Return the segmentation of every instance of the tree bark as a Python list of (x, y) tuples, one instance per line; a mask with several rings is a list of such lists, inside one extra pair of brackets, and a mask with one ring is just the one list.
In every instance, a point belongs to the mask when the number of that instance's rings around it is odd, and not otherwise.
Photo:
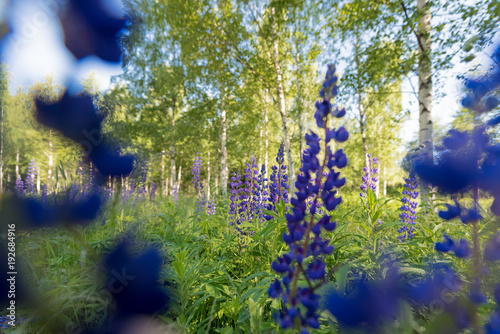
[(19, 158), (20, 152), (19, 154), (19, 149), (18, 147), (16, 154), (16, 165), (15, 167), (16, 179), (20, 178), (19, 167)]
[(365, 166), (369, 169), (368, 147), (366, 138), (365, 123), (365, 111), (363, 110), (362, 99), (362, 89), (360, 79), (360, 73), (361, 66), (359, 56), (360, 58), (359, 51), (359, 34), (357, 30), (356, 32), (355, 58), (357, 74), (357, 83), (356, 87), (357, 93), (359, 119), (360, 133), (362, 143), (363, 155), (364, 153)]
[(383, 175), (384, 179), (383, 186), (383, 195), (384, 197), (387, 196), (387, 182), (386, 171), (386, 167), (384, 164), (383, 171)]
[(181, 184), (181, 178), (182, 166), (180, 163), (179, 168), (177, 183), (177, 191), (179, 192)]
[(166, 154), (165, 150), (162, 150), (161, 165), (161, 183), (162, 195), (165, 196), (167, 195), (167, 190), (165, 176), (165, 154)]
[(285, 101), (284, 87), (283, 87), (281, 66), (279, 56), (279, 48), (277, 36), (277, 29), (275, 17), (275, 9), (273, 6), (272, 10), (273, 20), (272, 30), (273, 28), (273, 42), (274, 60), (274, 64), (276, 75), (276, 86), (278, 97), (279, 107), (279, 111), (281, 116), (283, 132), (284, 136), (285, 147), (287, 152), (289, 172), (290, 184), (293, 188), (295, 181), (295, 175), (293, 159), (289, 134), (287, 123), (288, 123), (286, 106)]
[(221, 188), (223, 197), (227, 197), (227, 184), (228, 180), (227, 173), (227, 155), (226, 144), (227, 128), (226, 115), (225, 96), (223, 90), (221, 90)]
[(263, 151), (262, 147), (263, 137), (263, 126), (261, 123), (259, 133), (259, 159), (258, 161), (259, 171), (262, 165), (262, 159)]
[(218, 170), (220, 155), (220, 147), (219, 145), (220, 135), (217, 137), (219, 138), (216, 146), (216, 152), (214, 168), (215, 188), (214, 192), (215, 196), (218, 196), (219, 194), (219, 174)]
[[(419, 60), (418, 67), (419, 89), (419, 144), (424, 146), (422, 150), (425, 157), (431, 161), (433, 156), (433, 133), (432, 110), (432, 80), (431, 43), (431, 17), (429, 0), (417, 0), (417, 9), (420, 15), (418, 23), (417, 35), (418, 41)], [(423, 182), (421, 184), (421, 194), (428, 194), (427, 189), (428, 185)]]
[(210, 163), (210, 151), (208, 151), (207, 166), (207, 174), (208, 172), (207, 181), (207, 201), (211, 200), (210, 199), (210, 180), (211, 176)]
[[(269, 168), (268, 153), (268, 147), (269, 143), (268, 140), (268, 112), (269, 104), (268, 89), (266, 89), (265, 97), (266, 101), (265, 116), (265, 126), (264, 130), (265, 144), (265, 162), (266, 170), (270, 169)], [(266, 187), (267, 185), (267, 180), (266, 182)]]
[[(297, 38), (296, 41), (296, 65), (297, 71), (296, 75), (297, 83), (297, 107), (299, 134), (299, 151), (301, 155), (304, 149), (305, 141), (303, 131), (303, 105), (301, 87), (301, 60), (299, 48), (299, 43)], [(301, 29), (300, 28), (299, 20), (297, 20), (297, 30)]]
[(173, 134), (171, 144), (171, 150), (170, 154), (171, 158), (171, 168), (170, 187), (170, 195), (173, 196), (174, 186), (176, 183), (176, 179), (175, 181), (176, 175), (175, 154), (175, 123), (176, 101), (176, 97), (174, 96), (172, 100), (172, 113), (171, 117), (172, 117), (171, 121)]

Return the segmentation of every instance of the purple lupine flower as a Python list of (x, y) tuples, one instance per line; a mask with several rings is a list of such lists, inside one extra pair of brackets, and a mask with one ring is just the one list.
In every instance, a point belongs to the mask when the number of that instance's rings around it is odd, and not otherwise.
[[(337, 196), (337, 190), (345, 184), (345, 179), (339, 179), (340, 172), (335, 171), (347, 165), (347, 158), (341, 149), (333, 153), (328, 145), (332, 138), (339, 143), (346, 140), (348, 136), (347, 131), (342, 127), (336, 130), (327, 128), (327, 119), (329, 114), (338, 115), (337, 111), (333, 112), (330, 101), (337, 93), (337, 78), (334, 65), (329, 65), (323, 89), (320, 94), (323, 98), (323, 102), (317, 102), (315, 117), (318, 126), (325, 131), (324, 145), (325, 149), (324, 161), (320, 162), (318, 156), (321, 150), (321, 138), (312, 131), (305, 135), (307, 148), (303, 151), (301, 173), (297, 176), (295, 197), (291, 198), (292, 213), (286, 214), (288, 232), (283, 235), (283, 239), (291, 250), (279, 257), (272, 265), (273, 270), (282, 276), (281, 284), (272, 283), (268, 291), (269, 297), (276, 298), (281, 296), (284, 307), (276, 317), (276, 321), (283, 329), (293, 328), (301, 333), (309, 333), (308, 328), (319, 328), (319, 296), (315, 290), (325, 282), (326, 267), (322, 257), (333, 252), (333, 246), (329, 245), (330, 240), (321, 237), (322, 230), (331, 231), (336, 227), (336, 222), (331, 222), (329, 214), (320, 215), (315, 209), (321, 204), (329, 212), (333, 210), (342, 202), (342, 198)], [(309, 283), (304, 287), (299, 287), (298, 281), (302, 276)], [(311, 206), (307, 209), (307, 200), (311, 196), (313, 200)], [(322, 177), (324, 172), (328, 173), (326, 179)]]
[(257, 178), (256, 190), (256, 194), (258, 203), (258, 210), (259, 222), (265, 222), (266, 218), (263, 212), (263, 208), (264, 209), (269, 196), (268, 187), (266, 184), (268, 180), (266, 177), (266, 168), (264, 164), (262, 164), (260, 172)]
[(177, 207), (178, 204), (179, 198), (179, 190), (177, 185), (174, 185), (173, 192), (173, 197), (172, 199), (174, 203)]
[(156, 191), (157, 187), (155, 182), (153, 181), (151, 182), (150, 199), (153, 200), (155, 199)]
[(48, 188), (46, 184), (43, 184), (41, 187), (41, 201), (43, 205), (46, 205), (48, 202)]
[(17, 196), (25, 196), (24, 183), (19, 175), (18, 174), (15, 185), (15, 192)]
[(243, 183), (241, 180), (241, 175), (238, 173), (233, 173), (230, 184), (231, 188), (231, 194), (230, 199), (231, 201), (229, 209), (230, 222), (230, 226), (237, 225), (241, 224), (239, 213), (239, 195), (242, 190)]
[(252, 156), (250, 163), (247, 163), (245, 171), (244, 191), (240, 195), (240, 210), (241, 210), (240, 214), (244, 214), (244, 220), (248, 222), (252, 222), (255, 214), (257, 210), (258, 201), (255, 195), (256, 186), (258, 173), (258, 168), (255, 156)]
[(37, 173), (37, 165), (34, 158), (33, 158), (28, 165), (28, 170), (26, 178), (25, 187), (25, 193), (28, 194), (34, 194), (35, 192), (35, 188)]
[[(282, 199), (285, 204), (289, 203), (288, 193), (289, 187), (289, 183), (287, 171), (287, 165), (284, 164), (284, 146), (283, 141), (280, 145), (276, 158), (277, 165), (271, 166), (272, 172), (270, 178), (268, 202), (267, 206), (267, 210), (277, 212), (276, 206)], [(272, 216), (266, 215), (265, 219), (269, 220), (272, 219)], [(287, 211), (288, 207), (287, 204), (285, 207), (285, 211)]]
[(206, 204), (206, 196), (204, 190), (203, 184), (200, 178), (200, 174), (202, 163), (201, 157), (197, 152), (194, 162), (192, 172), (191, 171), (192, 177), (192, 182), (195, 187), (195, 191), (198, 197), (197, 202), (197, 207), (195, 213), (199, 220), (201, 214), (202, 216), (205, 211)]
[(414, 236), (414, 230), (413, 226), (416, 222), (416, 210), (418, 206), (418, 202), (416, 200), (419, 195), (418, 189), (418, 185), (415, 172), (411, 171), (408, 178), (405, 179), (404, 187), (402, 193), (403, 196), (401, 200), (402, 204), (400, 208), (400, 221), (402, 225), (398, 230), (399, 234), (398, 239), (400, 242), (410, 239)]
[(212, 199), (208, 201), (207, 210), (207, 215), (215, 215), (216, 213), (216, 204), (215, 199), (212, 198)]
[(366, 172), (362, 178), (362, 183), (360, 187), (362, 193), (360, 193), (360, 197), (366, 197), (371, 188), (371, 190), (375, 194), (377, 190), (378, 174), (378, 159), (375, 157), (373, 157), (369, 154), (367, 154), (369, 165), (364, 167), (363, 171)]

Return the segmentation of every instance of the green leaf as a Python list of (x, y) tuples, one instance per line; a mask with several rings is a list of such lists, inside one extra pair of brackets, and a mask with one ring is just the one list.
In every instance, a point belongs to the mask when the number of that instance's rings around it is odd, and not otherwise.
[(349, 267), (347, 264), (342, 266), (336, 271), (335, 272), (336, 284), (338, 292), (342, 294), (345, 294), (346, 290)]

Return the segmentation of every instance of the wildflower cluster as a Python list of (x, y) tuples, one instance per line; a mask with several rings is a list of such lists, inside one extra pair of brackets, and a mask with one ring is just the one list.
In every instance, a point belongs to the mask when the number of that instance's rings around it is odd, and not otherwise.
[[(305, 136), (307, 147), (302, 154), (302, 166), (295, 185), (297, 190), (290, 201), (292, 212), (286, 215), (288, 231), (283, 235), (283, 239), (291, 250), (279, 257), (272, 265), (273, 270), (282, 276), (281, 281), (277, 279), (269, 286), (268, 293), (271, 298), (282, 298), (284, 305), (276, 319), (281, 328), (294, 328), (302, 333), (308, 333), (308, 328), (319, 328), (318, 312), (320, 296), (315, 291), (324, 283), (326, 268), (323, 257), (333, 252), (334, 248), (329, 244), (330, 240), (322, 238), (323, 230), (332, 231), (336, 226), (336, 222), (332, 222), (328, 214), (320, 216), (317, 212), (317, 208), (321, 203), (327, 211), (333, 211), (342, 201), (342, 197), (336, 197), (337, 190), (345, 184), (345, 178), (339, 178), (340, 172), (334, 171), (346, 166), (347, 160), (342, 148), (333, 153), (328, 145), (332, 139), (338, 142), (347, 141), (349, 134), (343, 126), (338, 129), (329, 129), (327, 125), (328, 116), (341, 117), (345, 116), (345, 110), (333, 109), (330, 101), (337, 93), (337, 78), (334, 65), (329, 66), (320, 96), (324, 97), (322, 102), (317, 102), (315, 117), (318, 127), (324, 130), (325, 134), (324, 145), (326, 150), (322, 164), (317, 157), (321, 150), (320, 146), (321, 138), (312, 131)], [(307, 282), (306, 286), (300, 288), (298, 283), (301, 278)], [(310, 197), (314, 199), (312, 204), (308, 209), (306, 200)], [(323, 172), (327, 172), (327, 176), (323, 177)]]
[[(284, 164), (284, 144), (281, 142), (276, 158), (277, 165), (271, 166), (272, 172), (269, 178), (270, 182), (269, 187), (269, 195), (268, 199), (267, 210), (277, 212), (276, 206), (282, 199), (285, 204), (285, 210), (289, 209), (288, 208), (289, 198), (288, 194), (289, 188), (289, 183), (287, 171), (287, 165)], [(272, 216), (266, 214), (265, 218), (268, 220), (272, 219)]]
[(246, 164), (244, 181), (239, 173), (234, 173), (230, 184), (231, 188), (230, 205), (230, 209), (229, 213), (231, 218), (230, 223), (231, 226), (236, 225), (236, 230), (243, 235), (247, 234), (238, 226), (245, 222), (251, 223), (256, 219), (260, 222), (265, 221), (263, 210), (268, 195), (267, 188), (265, 184), (266, 180), (266, 172), (264, 164), (259, 171), (255, 156), (252, 156), (251, 161)]
[(362, 178), (363, 183), (360, 187), (361, 192), (359, 197), (367, 197), (370, 190), (376, 193), (377, 188), (378, 176), (378, 169), (376, 165), (379, 163), (377, 158), (373, 157), (369, 154), (367, 154), (369, 166), (365, 166), (363, 170), (365, 174)]
[(403, 225), (397, 231), (401, 234), (397, 237), (399, 241), (404, 241), (410, 239), (414, 236), (414, 230), (413, 226), (416, 222), (416, 210), (418, 206), (418, 202), (416, 200), (419, 195), (418, 189), (418, 185), (415, 172), (411, 171), (408, 178), (405, 179), (404, 187), (402, 193), (403, 197), (401, 199), (402, 205), (400, 208), (400, 221)]

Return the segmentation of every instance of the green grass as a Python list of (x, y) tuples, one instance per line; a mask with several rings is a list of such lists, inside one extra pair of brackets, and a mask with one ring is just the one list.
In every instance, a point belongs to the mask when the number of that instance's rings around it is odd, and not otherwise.
[[(281, 237), (286, 228), (286, 222), (282, 215), (264, 224), (249, 224), (255, 235), (241, 238), (229, 224), (227, 200), (218, 200), (216, 216), (193, 217), (196, 199), (182, 196), (178, 205), (160, 198), (153, 202), (144, 200), (108, 207), (105, 212), (106, 225), (102, 226), (103, 216), (88, 226), (69, 229), (63, 228), (25, 232), (19, 237), (21, 259), (28, 284), (37, 291), (38, 311), (25, 310), (32, 316), (24, 325), (11, 332), (28, 333), (50, 333), (61, 327), (68, 329), (103, 325), (115, 311), (100, 268), (101, 259), (123, 238), (129, 239), (135, 253), (151, 246), (159, 247), (165, 258), (160, 280), (170, 291), (171, 302), (168, 311), (156, 316), (157, 320), (181, 333), (280, 333), (272, 318), (279, 309), (279, 302), (271, 300), (267, 294), (268, 285), (277, 277), (270, 267), (271, 262), (287, 249)], [(383, 278), (386, 273), (385, 265), (396, 260), (404, 277), (409, 282), (425, 275), (431, 263), (448, 262), (466, 281), (471, 277), (469, 260), (460, 260), (434, 251), (434, 243), (441, 240), (443, 234), (470, 239), (470, 228), (459, 222), (444, 222), (427, 207), (422, 207), (416, 226), (416, 236), (409, 242), (401, 243), (396, 240), (400, 201), (397, 196), (387, 203), (381, 216), (383, 225), (372, 225), (361, 205), (357, 195), (345, 193), (344, 203), (332, 214), (338, 225), (336, 230), (327, 234), (335, 248), (334, 253), (326, 258), (328, 282), (324, 288), (334, 287), (348, 291), (353, 289), (360, 280)], [(433, 316), (424, 310), (417, 312), (411, 331), (418, 332), (433, 322)], [(336, 333), (335, 321), (324, 312), (322, 319), (322, 328), (314, 333)], [(495, 220), (486, 220), (480, 230), (484, 241), (499, 227)], [(491, 292), (496, 281), (486, 279), (485, 290)], [(492, 308), (492, 303), (484, 307), (484, 314)], [(500, 269), (494, 266), (489, 269), (495, 274)], [(394, 331), (404, 332), (401, 326)]]

